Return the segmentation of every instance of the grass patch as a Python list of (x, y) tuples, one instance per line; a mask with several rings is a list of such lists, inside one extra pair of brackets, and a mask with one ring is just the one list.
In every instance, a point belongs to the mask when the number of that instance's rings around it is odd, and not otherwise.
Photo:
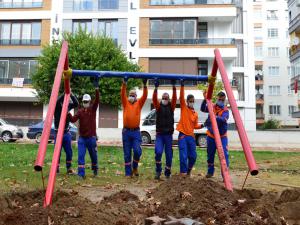
[[(38, 148), (37, 144), (0, 143), (0, 191), (9, 191), (15, 189), (24, 189), (29, 190), (37, 188), (42, 188), (41, 175), (39, 172), (35, 172), (33, 168)], [(124, 178), (124, 171), (123, 152), (121, 147), (98, 147), (99, 171), (99, 178), (92, 178), (92, 172), (88, 167), (86, 170), (87, 179), (83, 182), (92, 185), (105, 185), (109, 183), (124, 183), (128, 181)], [(287, 172), (299, 176), (300, 172), (300, 153), (280, 152), (254, 152), (254, 156), (259, 166), (262, 171), (267, 171), (271, 173), (278, 173)], [(139, 181), (141, 184), (153, 180), (155, 167), (154, 152), (153, 148), (143, 148), (143, 155), (141, 160)], [(66, 170), (65, 165), (65, 155), (63, 151), (61, 159), (61, 172), (57, 177), (57, 185), (67, 188), (76, 185), (81, 185), (76, 176), (69, 177), (65, 175)], [(237, 171), (246, 171), (248, 170), (243, 151), (232, 151), (230, 154), (230, 168), (232, 172)], [(206, 170), (206, 150), (197, 148), (198, 156), (194, 172), (205, 174)], [(51, 164), (54, 146), (51, 143), (48, 147), (43, 171), (47, 178)], [(178, 149), (174, 147), (174, 154), (172, 172), (174, 174), (179, 172), (179, 158)], [(77, 169), (77, 146), (73, 145), (73, 168)], [(90, 161), (88, 153), (86, 155), (86, 166), (90, 167)], [(218, 160), (216, 157), (216, 167), (218, 167)]]

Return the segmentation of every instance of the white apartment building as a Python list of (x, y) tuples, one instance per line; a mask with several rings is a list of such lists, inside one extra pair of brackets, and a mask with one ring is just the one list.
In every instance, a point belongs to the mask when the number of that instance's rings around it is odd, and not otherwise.
[[(221, 0), (68, 0), (60, 1), (56, 0), (52, 2), (51, 12), (48, 13), (51, 20), (51, 25), (48, 38), (59, 38), (63, 31), (76, 32), (79, 26), (94, 32), (100, 32), (112, 37), (120, 45), (129, 58), (139, 63), (145, 72), (154, 72), (203, 75), (210, 73), (214, 56), (214, 49), (219, 48), (222, 56), (237, 99), (240, 112), (247, 130), (255, 130), (255, 97), (254, 56), (253, 29), (247, 25), (252, 17), (252, 1), (248, 0), (241, 1)], [(99, 112), (99, 127), (122, 127), (122, 112), (112, 109), (108, 106), (101, 105)], [(196, 106), (198, 113), (203, 94), (197, 89), (195, 82), (186, 82), (186, 95), (190, 93), (194, 94), (196, 99)], [(151, 109), (153, 86), (150, 80), (148, 99), (142, 111), (144, 117)], [(172, 89), (169, 81), (160, 81), (159, 94)], [(44, 107), (44, 115), (46, 110)]]
[(291, 127), (295, 127), (299, 125), (298, 120), (291, 117), (291, 115), (297, 108), (297, 96), (291, 91), (290, 87), (291, 69), (289, 59), (289, 34), (288, 30), (289, 24), (287, 0), (255, 0), (253, 3), (253, 20), (252, 26), (254, 30), (255, 60), (256, 109), (257, 123), (258, 126), (269, 119), (276, 119), (280, 121), (282, 126)]

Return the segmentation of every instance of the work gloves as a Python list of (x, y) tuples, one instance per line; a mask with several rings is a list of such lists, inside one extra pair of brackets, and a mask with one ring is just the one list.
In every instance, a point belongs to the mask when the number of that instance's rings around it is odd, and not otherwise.
[(147, 87), (147, 79), (143, 79), (143, 81), (142, 79), (144, 87)]

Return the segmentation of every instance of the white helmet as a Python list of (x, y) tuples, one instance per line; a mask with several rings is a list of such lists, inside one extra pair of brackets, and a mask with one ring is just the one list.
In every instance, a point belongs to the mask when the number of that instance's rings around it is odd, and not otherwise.
[(83, 97), (82, 101), (91, 101), (91, 96), (88, 94), (84, 94)]

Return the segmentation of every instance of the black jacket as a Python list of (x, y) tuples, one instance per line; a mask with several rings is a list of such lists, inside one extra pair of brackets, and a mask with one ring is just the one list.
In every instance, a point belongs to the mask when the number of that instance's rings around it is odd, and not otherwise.
[(160, 106), (156, 113), (156, 131), (157, 133), (168, 134), (173, 134), (174, 130), (174, 113), (171, 106), (171, 104), (169, 101), (168, 105), (164, 105), (161, 103), (160, 102)]
[[(55, 129), (58, 130), (62, 109), (62, 107), (64, 99), (64, 94), (63, 94), (57, 99), (56, 106), (54, 114), (54, 121)], [(72, 94), (70, 95), (73, 102), (68, 104), (68, 112), (72, 109), (78, 107), (79, 103), (76, 97)], [(68, 130), (69, 128), (69, 126), (70, 120), (68, 116), (66, 118), (65, 130)]]

